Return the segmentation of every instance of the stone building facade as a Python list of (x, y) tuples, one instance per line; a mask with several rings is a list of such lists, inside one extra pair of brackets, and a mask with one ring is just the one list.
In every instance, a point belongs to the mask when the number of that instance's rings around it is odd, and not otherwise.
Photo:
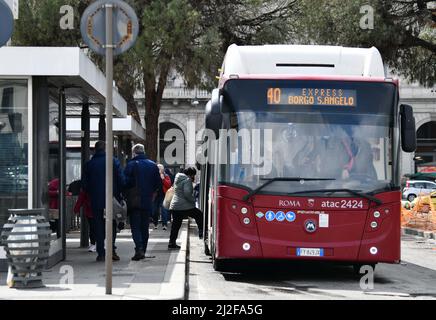
[(409, 83), (405, 81), (400, 81), (400, 102), (406, 104), (413, 106), (416, 125), (418, 147), (415, 153), (408, 154), (406, 153), (402, 153), (401, 158), (401, 175), (415, 173), (419, 164), (427, 162), (436, 162), (436, 87), (430, 88), (425, 88), (415, 83)]
[[(183, 84), (181, 79), (176, 78), (170, 82), (164, 92), (159, 121), (159, 137), (158, 156), (159, 162), (170, 168), (174, 172), (178, 172), (182, 167), (195, 165), (195, 155), (197, 148), (201, 143), (196, 140), (196, 135), (200, 130), (205, 128), (205, 108), (207, 103), (210, 99), (211, 93), (205, 90), (195, 89), (187, 89)], [(166, 162), (165, 151), (168, 146), (174, 142), (175, 138), (184, 152), (177, 154), (176, 161), (174, 164), (174, 158), (170, 157), (170, 163)], [(144, 100), (144, 96), (138, 93), (135, 98), (139, 106), (139, 111), (143, 126), (145, 126), (144, 119), (145, 115)], [(174, 129), (180, 133), (177, 138), (173, 135)], [(165, 140), (166, 136), (170, 139)]]

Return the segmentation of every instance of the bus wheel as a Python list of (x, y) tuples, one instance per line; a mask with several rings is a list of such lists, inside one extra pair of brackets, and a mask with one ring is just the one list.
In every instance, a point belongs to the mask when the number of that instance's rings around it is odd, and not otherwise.
[(221, 260), (214, 258), (213, 259), (213, 267), (215, 271), (219, 272), (223, 272), (227, 271), (227, 264), (225, 260)]
[(364, 273), (361, 274), (360, 271), (363, 265), (364, 266), (370, 266), (372, 269), (374, 273), (376, 265), (377, 264), (362, 264), (358, 263), (360, 264), (353, 264), (353, 268), (355, 276), (356, 275), (363, 275)]

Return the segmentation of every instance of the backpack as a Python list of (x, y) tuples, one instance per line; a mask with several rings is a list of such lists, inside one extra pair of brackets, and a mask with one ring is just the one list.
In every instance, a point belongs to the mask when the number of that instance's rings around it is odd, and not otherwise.
[(138, 173), (138, 169), (139, 161), (135, 161), (134, 173), (135, 177), (135, 185), (134, 187), (129, 189), (125, 192), (127, 204), (129, 211), (133, 210), (134, 209), (140, 209), (142, 206), (141, 192), (139, 188)]

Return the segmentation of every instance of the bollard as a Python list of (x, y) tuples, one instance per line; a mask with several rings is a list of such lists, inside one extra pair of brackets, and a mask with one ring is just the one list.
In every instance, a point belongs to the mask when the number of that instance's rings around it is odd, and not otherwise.
[(5, 250), (8, 264), (12, 274), (12, 278), (8, 285), (12, 288), (22, 289), (25, 288), (34, 288), (43, 287), (42, 276), (42, 272), (48, 261), (50, 244), (50, 237), (51, 233), (49, 224), (44, 216), (45, 209), (8, 209), (10, 216), (8, 221), (3, 227), (1, 235), (1, 240)]

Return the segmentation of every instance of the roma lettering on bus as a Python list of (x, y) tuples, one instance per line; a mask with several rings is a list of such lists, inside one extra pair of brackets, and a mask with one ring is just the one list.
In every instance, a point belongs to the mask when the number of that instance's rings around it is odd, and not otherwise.
[(299, 201), (297, 200), (279, 200), (279, 206), (282, 207), (299, 207), (301, 206)]

